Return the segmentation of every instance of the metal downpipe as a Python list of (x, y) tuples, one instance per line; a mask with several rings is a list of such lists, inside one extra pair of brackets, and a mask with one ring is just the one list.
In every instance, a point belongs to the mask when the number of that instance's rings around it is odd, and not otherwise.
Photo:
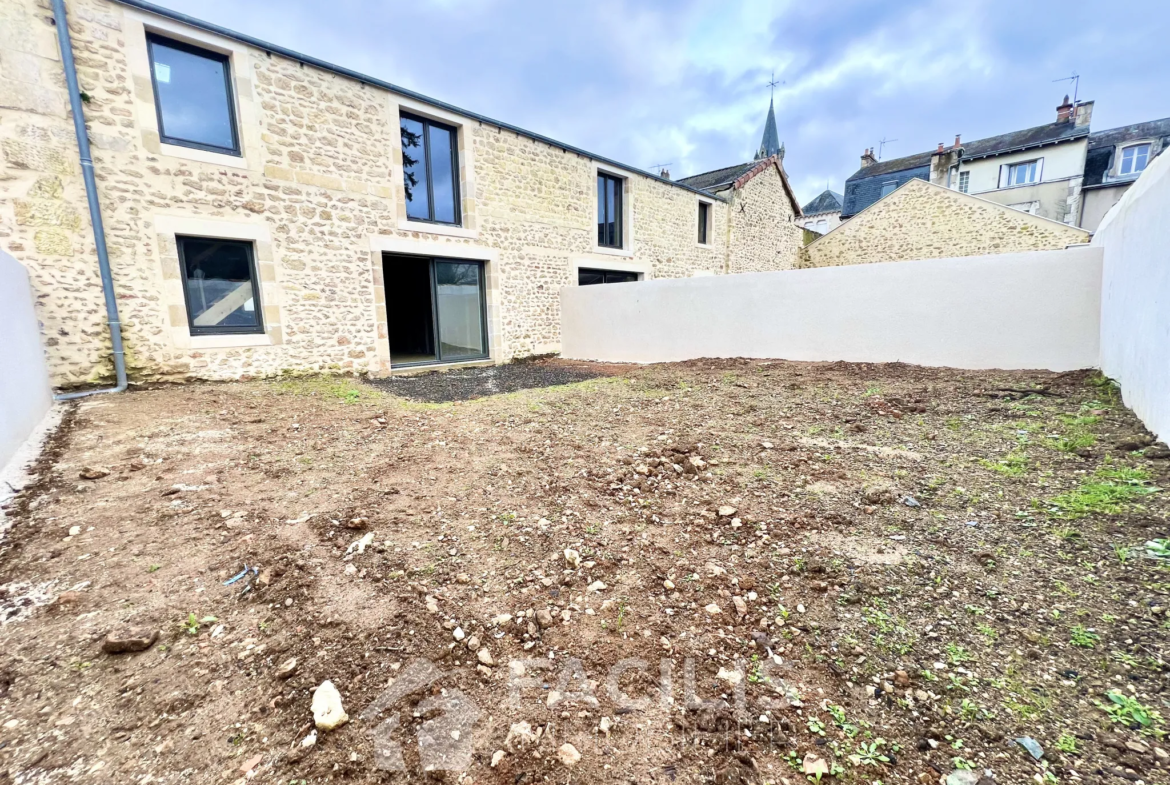
[(89, 142), (85, 122), (81, 94), (77, 78), (64, 0), (51, 0), (78, 146), (80, 161), (94, 236), (111, 340), (117, 385), (111, 388), (56, 394), (53, 399), (60, 401), (71, 400), (97, 394), (123, 392), (128, 385), (120, 320), (116, 301)]

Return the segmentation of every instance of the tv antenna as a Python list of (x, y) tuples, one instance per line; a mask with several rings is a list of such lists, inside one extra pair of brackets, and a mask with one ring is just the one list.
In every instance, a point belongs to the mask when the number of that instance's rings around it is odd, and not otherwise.
[(1079, 81), (1080, 75), (1074, 70), (1070, 76), (1053, 80), (1053, 83), (1060, 82), (1069, 81), (1073, 82), (1074, 87), (1073, 102), (1074, 104), (1078, 103)]
[(899, 139), (888, 139), (883, 137), (879, 142), (878, 153), (878, 159), (880, 160), (882, 156), (883, 149), (885, 144), (895, 142)]
[(648, 170), (652, 172), (658, 172), (660, 176), (665, 177), (664, 172), (668, 172), (668, 167), (672, 165), (672, 162), (668, 162), (666, 163), (658, 164), (650, 166)]

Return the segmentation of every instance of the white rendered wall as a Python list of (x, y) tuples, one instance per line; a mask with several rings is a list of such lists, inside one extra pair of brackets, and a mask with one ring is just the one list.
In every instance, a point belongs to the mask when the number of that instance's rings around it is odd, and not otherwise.
[(707, 357), (745, 357), (821, 361), (895, 362), (977, 369), (985, 368), (1070, 370), (1098, 366), (1101, 250), (1087, 246), (1061, 250), (899, 262), (567, 288), (561, 289), (563, 357), (605, 361), (662, 362)]
[(4, 349), (0, 374), (0, 468), (4, 467), (46, 414), (53, 403), (38, 321), (33, 308), (33, 294), (25, 268), (7, 253), (0, 251), (0, 336)]
[(1160, 155), (1105, 217), (1091, 243), (1103, 250), (1101, 366), (1104, 373), (1120, 381), (1124, 402), (1163, 440), (1170, 438), (1170, 155)]

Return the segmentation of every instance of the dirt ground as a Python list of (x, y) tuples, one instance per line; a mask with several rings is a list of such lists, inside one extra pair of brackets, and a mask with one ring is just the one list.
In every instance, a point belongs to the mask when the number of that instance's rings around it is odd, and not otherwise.
[[(358, 380), (333, 378), (162, 387), (85, 400), (70, 412), (42, 462), (40, 480), (16, 498), (0, 556), (0, 776), (12, 783), (358, 782), (535, 783), (941, 783), (1170, 783), (1166, 649), (1170, 633), (1169, 463), (1112, 386), (1091, 373), (971, 372), (898, 366), (727, 360), (598, 370), (586, 381), (443, 404), (413, 402)], [(313, 693), (327, 679), (339, 690), (348, 723), (314, 732)]]

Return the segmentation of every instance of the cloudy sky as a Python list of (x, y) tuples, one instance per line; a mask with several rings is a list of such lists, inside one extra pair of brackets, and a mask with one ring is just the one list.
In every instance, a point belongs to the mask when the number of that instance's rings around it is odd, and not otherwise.
[(836, 191), (857, 167), (862, 149), (888, 139), (883, 158), (894, 158), (930, 149), (958, 133), (972, 139), (1050, 122), (1069, 83), (1052, 80), (1079, 72), (1081, 99), (1096, 99), (1092, 127), (1098, 129), (1170, 116), (1165, 60), (1170, 27), (1163, 0), (1120, 0), (1110, 3), (1069, 0), (805, 0), (794, 2), (754, 0), (431, 0), (158, 0), (167, 7), (330, 61), (644, 169), (666, 163), (675, 178), (748, 160), (759, 142), (768, 102), (771, 72), (782, 82), (775, 94), (778, 127), (787, 149), (786, 168), (803, 202), (830, 185)]

